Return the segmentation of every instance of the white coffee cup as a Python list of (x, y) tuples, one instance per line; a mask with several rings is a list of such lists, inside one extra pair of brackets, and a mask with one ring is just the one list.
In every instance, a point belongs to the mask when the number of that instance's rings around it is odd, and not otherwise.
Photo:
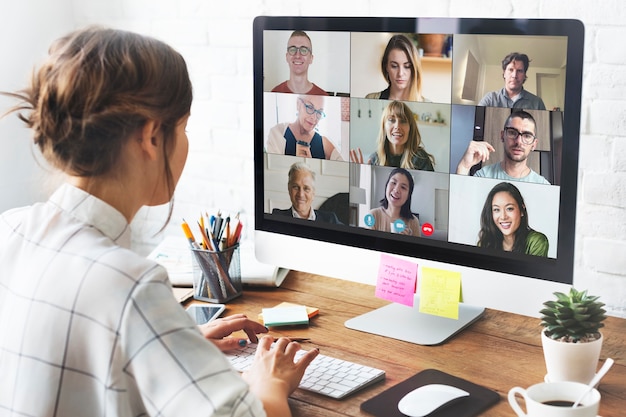
[[(597, 417), (600, 399), (600, 394), (595, 388), (591, 390), (587, 394), (576, 408), (572, 407), (573, 403), (580, 398), (583, 393), (589, 390), (588, 386), (582, 383), (565, 381), (557, 382), (544, 382), (533, 385), (527, 389), (519, 387), (515, 387), (510, 390), (508, 394), (508, 400), (511, 407), (519, 417)], [(522, 396), (526, 409), (525, 413), (518, 402), (517, 395)], [(555, 401), (566, 402), (569, 404), (564, 406), (546, 404)]]

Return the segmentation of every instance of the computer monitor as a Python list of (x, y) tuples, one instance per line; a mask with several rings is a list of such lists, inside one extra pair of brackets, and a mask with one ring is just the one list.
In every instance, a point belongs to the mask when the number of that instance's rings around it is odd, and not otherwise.
[[(382, 253), (409, 260), (418, 265), (418, 281), (424, 266), (461, 273), (463, 307), (479, 306), (452, 328), (452, 334), (475, 320), (485, 307), (535, 316), (553, 291), (565, 291), (573, 280), (584, 27), (580, 21), (564, 19), (496, 19), (353, 17), (258, 17), (253, 22), (254, 86), (255, 244), (257, 259), (278, 266), (375, 285)], [(404, 327), (423, 320), (416, 307), (392, 306), (393, 311), (350, 321), (348, 327), (385, 334), (367, 322), (405, 315)], [(418, 335), (430, 331), (420, 328)]]

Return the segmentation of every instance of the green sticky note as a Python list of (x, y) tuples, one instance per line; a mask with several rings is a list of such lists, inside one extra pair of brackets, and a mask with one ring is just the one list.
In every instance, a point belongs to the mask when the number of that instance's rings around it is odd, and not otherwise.
[(306, 308), (305, 306), (294, 306), (292, 307), (285, 307), (263, 308), (262, 311), (264, 325), (269, 327), (309, 324), (309, 319)]
[(423, 313), (454, 319), (458, 319), (459, 311), (459, 303), (461, 287), (461, 273), (433, 268), (423, 267), (420, 281), (420, 302), (419, 311)]

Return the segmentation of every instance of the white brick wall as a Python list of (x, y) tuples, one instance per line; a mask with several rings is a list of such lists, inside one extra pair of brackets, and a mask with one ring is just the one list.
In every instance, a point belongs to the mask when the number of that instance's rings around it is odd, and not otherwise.
[[(586, 26), (583, 103), (577, 229), (575, 285), (602, 296), (612, 314), (626, 317), (626, 64), (626, 51), (623, 41), (626, 37), (626, 3), (622, 0), (604, 0), (601, 6), (589, 0), (443, 0), (431, 1), (399, 0), (391, 3), (381, 0), (256, 0), (218, 2), (210, 0), (75, 0), (71, 6), (76, 25), (99, 23), (153, 35), (173, 44), (187, 58), (195, 88), (195, 98), (189, 128), (191, 154), (177, 192), (174, 220), (184, 217), (196, 218), (201, 209), (217, 209), (233, 212), (241, 211), (249, 226), (253, 209), (252, 178), (252, 18), (257, 15), (334, 15), (425, 16), (579, 18)], [(160, 228), (164, 208), (142, 210), (135, 222), (137, 244), (150, 245), (160, 238), (152, 235)], [(177, 221), (173, 221), (165, 233), (180, 233)], [(29, 2), (45, 2), (45, 0), (22, 0)], [(252, 232), (250, 226), (244, 237)]]

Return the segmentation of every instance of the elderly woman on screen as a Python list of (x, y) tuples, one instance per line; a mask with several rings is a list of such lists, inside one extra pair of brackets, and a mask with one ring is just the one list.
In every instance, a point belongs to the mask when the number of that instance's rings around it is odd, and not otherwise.
[(265, 152), (272, 153), (322, 159), (343, 161), (343, 159), (331, 141), (326, 137), (317, 132), (316, 128), (320, 120), (326, 117), (324, 110), (325, 97), (320, 95), (299, 95), (296, 100), (297, 118), (291, 123), (279, 123), (270, 129)]

